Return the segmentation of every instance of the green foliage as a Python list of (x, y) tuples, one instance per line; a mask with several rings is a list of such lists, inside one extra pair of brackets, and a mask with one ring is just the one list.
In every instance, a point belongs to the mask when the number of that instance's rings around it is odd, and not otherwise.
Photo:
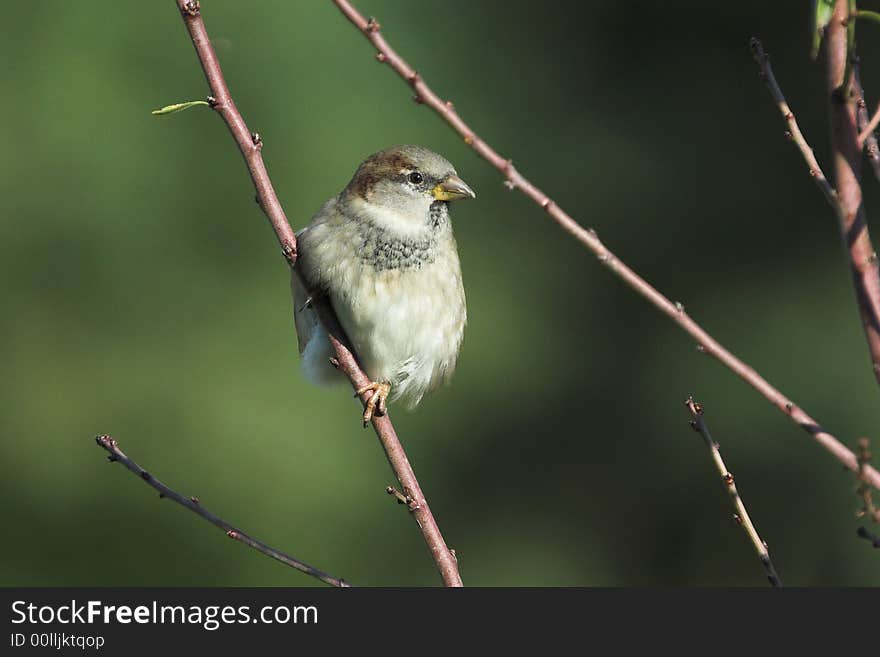
[(161, 116), (181, 112), (196, 106), (210, 106), (209, 102), (202, 100), (196, 100), (169, 105), (152, 111), (151, 115)]
[(814, 0), (813, 43), (811, 52), (811, 56), (814, 60), (817, 56), (825, 30), (832, 16), (835, 2), (835, 0)]

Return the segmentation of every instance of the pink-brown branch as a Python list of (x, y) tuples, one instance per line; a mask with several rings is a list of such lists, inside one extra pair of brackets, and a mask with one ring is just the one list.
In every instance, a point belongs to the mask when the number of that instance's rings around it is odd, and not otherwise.
[[(297, 241), (272, 185), (261, 155), (262, 139), (250, 131), (234, 103), (202, 19), (198, 1), (189, 0), (175, 0), (191, 38), (211, 91), (211, 104), (224, 120), (236, 142), (246, 163), (255, 188), (258, 202), (270, 221), (289, 265), (293, 268), (297, 257)], [(374, 416), (372, 423), (391, 467), (403, 489), (415, 502), (409, 508), (419, 527), (445, 585), (462, 586), (455, 554), (447, 547), (389, 416)], [(319, 316), (330, 334), (339, 369), (348, 376), (355, 390), (364, 387), (369, 381), (349, 347), (348, 342), (331, 309), (326, 305), (319, 308)], [(361, 398), (365, 403), (372, 393), (367, 391)]]
[[(868, 121), (863, 121), (861, 117), (859, 119), (859, 128), (861, 131), (858, 136), (858, 141), (860, 145), (866, 145), (866, 141), (876, 130), (880, 121), (880, 105), (879, 105), (873, 116)], [(864, 103), (863, 93), (859, 93), (859, 105), (860, 113), (863, 109), (867, 117), (867, 107)], [(861, 91), (861, 84), (858, 89)]]
[[(484, 141), (459, 115), (450, 101), (445, 101), (432, 90), (423, 79), (388, 43), (381, 32), (379, 23), (374, 19), (367, 19), (347, 0), (332, 0), (342, 13), (370, 42), (377, 51), (377, 60), (387, 65), (411, 87), (418, 102), (430, 108), (462, 137), (466, 144), (504, 176), (508, 187), (519, 191), (539, 206), (564, 230), (595, 254), (599, 260), (615, 275), (694, 338), (703, 352), (712, 356), (750, 385), (800, 427), (809, 433), (817, 442), (854, 473), (858, 467), (856, 456), (835, 437), (820, 426), (814, 419), (750, 367), (721, 345), (684, 311), (683, 305), (672, 302), (615, 256), (599, 239), (595, 231), (583, 227), (546, 194), (517, 171), (510, 160), (502, 156)], [(880, 474), (872, 468), (868, 475), (873, 486), (880, 489)]]
[(830, 101), (831, 144), (837, 194), (841, 209), (838, 218), (842, 238), (849, 260), (858, 307), (869, 350), (875, 376), (880, 383), (880, 273), (877, 256), (872, 245), (867, 225), (861, 186), (861, 143), (859, 139), (857, 94), (859, 90), (853, 80), (854, 66), (848, 66), (847, 22), (856, 18), (849, 16), (849, 0), (837, 0), (833, 16), (826, 31), (827, 84)]
[(880, 179), (880, 148), (875, 130), (880, 120), (880, 104), (874, 116), (869, 118), (868, 110), (863, 87), (860, 78), (860, 67), (858, 60), (854, 66), (853, 89), (857, 96), (858, 117), (859, 141), (865, 151), (874, 172), (875, 178)]

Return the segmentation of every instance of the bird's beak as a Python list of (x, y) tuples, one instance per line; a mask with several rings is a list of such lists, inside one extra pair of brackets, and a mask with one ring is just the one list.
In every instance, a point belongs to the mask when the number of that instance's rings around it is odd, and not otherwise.
[(449, 175), (432, 189), (432, 194), (436, 200), (443, 201), (448, 201), (467, 198), (476, 198), (475, 192), (461, 179), (455, 175)]

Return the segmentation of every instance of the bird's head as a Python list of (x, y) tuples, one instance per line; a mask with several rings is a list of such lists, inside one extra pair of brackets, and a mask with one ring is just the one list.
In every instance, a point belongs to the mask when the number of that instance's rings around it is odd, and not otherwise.
[(361, 213), (389, 228), (396, 228), (407, 231), (421, 229), (427, 225), (432, 214), (432, 209), (458, 199), (475, 198), (475, 193), (457, 174), (452, 165), (443, 157), (421, 146), (401, 145), (380, 151), (368, 157), (359, 167), (344, 193), (344, 197)]

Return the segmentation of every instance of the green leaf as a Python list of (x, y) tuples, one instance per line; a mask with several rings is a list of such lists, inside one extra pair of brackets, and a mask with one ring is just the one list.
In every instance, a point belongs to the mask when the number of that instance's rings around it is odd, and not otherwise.
[(814, 0), (814, 21), (813, 44), (811, 52), (811, 56), (814, 60), (817, 57), (819, 48), (826, 28), (832, 16), (835, 4), (834, 0)]
[(169, 105), (152, 111), (151, 114), (157, 116), (162, 116), (186, 110), (199, 105), (210, 106), (208, 102), (204, 100), (198, 100), (194, 101), (191, 101)]
[(880, 23), (880, 13), (874, 11), (858, 10), (855, 14), (857, 18), (869, 20), (873, 22)]

